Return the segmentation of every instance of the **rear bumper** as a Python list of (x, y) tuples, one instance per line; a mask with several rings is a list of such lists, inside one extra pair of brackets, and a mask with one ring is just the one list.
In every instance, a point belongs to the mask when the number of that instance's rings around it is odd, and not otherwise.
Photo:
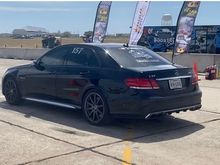
[(163, 114), (170, 114), (174, 112), (177, 112), (178, 113), (182, 111), (186, 111), (189, 110), (194, 111), (199, 109), (203, 106), (201, 104), (197, 104), (199, 105), (196, 105), (185, 107), (168, 110), (165, 110), (156, 112), (150, 113), (146, 116), (145, 115), (145, 119), (147, 119), (151, 117), (151, 116)]
[(119, 98), (113, 102), (109, 102), (110, 113), (116, 115), (129, 115), (129, 117), (136, 116), (147, 118), (153, 115), (161, 114), (164, 113), (168, 113), (184, 111), (189, 110), (196, 110), (201, 108), (201, 99), (202, 93), (199, 89), (194, 92), (176, 95), (172, 96), (164, 97), (152, 97), (144, 98), (140, 95), (136, 95), (124, 97)]

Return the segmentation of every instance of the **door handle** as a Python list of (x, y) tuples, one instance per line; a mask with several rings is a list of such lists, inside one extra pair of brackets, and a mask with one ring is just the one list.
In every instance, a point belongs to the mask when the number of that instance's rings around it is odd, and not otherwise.
[(27, 78), (26, 77), (25, 75), (19, 75), (19, 79), (23, 80)]
[(90, 74), (90, 71), (85, 71), (78, 73), (81, 75), (85, 75)]

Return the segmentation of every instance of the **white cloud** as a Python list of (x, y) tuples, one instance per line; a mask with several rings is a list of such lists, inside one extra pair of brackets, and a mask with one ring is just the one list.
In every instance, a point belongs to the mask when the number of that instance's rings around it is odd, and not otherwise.
[(27, 7), (23, 8), (25, 7), (12, 7), (4, 6), (0, 6), (0, 11), (16, 12), (69, 12), (74, 10), (67, 8), (41, 8)]

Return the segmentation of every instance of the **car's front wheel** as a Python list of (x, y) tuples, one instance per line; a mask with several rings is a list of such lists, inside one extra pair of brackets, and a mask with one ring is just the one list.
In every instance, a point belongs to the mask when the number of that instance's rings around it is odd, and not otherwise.
[(19, 91), (19, 90), (15, 81), (13, 78), (10, 77), (5, 80), (3, 88), (4, 88), (4, 94), (7, 102), (12, 105), (17, 105), (21, 103), (21, 97)]
[(86, 118), (89, 122), (90, 123), (94, 125), (100, 125), (107, 124), (110, 120), (109, 110), (108, 107), (107, 102), (106, 102), (104, 97), (99, 91), (95, 90), (91, 90), (85, 94), (83, 101), (83, 111)]

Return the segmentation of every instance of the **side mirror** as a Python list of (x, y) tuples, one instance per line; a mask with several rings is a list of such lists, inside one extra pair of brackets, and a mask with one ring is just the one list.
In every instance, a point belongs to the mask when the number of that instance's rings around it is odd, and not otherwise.
[(41, 64), (43, 63), (39, 60), (34, 60), (33, 63), (36, 68), (40, 70), (44, 70), (46, 68)]
[(34, 67), (35, 66), (36, 66), (38, 62), (36, 61), (38, 60), (33, 60)]

